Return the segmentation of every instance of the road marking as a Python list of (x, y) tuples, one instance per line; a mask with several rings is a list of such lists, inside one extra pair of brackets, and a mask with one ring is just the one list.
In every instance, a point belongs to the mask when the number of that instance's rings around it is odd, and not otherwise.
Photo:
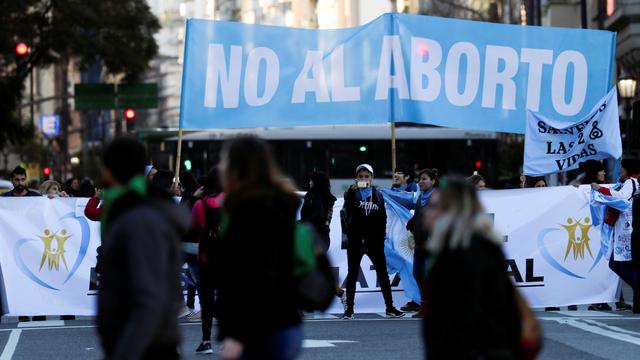
[[(579, 329), (599, 335), (611, 338), (612, 339), (626, 342), (640, 346), (640, 338), (629, 335), (627, 330), (620, 329), (624, 331), (615, 331), (608, 325), (597, 322), (594, 320), (586, 320), (590, 323), (587, 323), (578, 319), (557, 319), (556, 321), (561, 324), (565, 324)], [(597, 323), (599, 325), (594, 325), (593, 323)], [(638, 333), (634, 333), (639, 335)]]
[(305, 314), (304, 319), (305, 320), (321, 320), (332, 319), (336, 319), (340, 318), (338, 316), (325, 313), (312, 313), (308, 314)]
[(2, 353), (0, 356), (0, 360), (9, 360), (13, 357), (22, 331), (21, 329), (13, 329)]
[(343, 343), (354, 343), (357, 341), (339, 340), (321, 340), (305, 339), (304, 338), (302, 347), (305, 348), (322, 348), (333, 347), (337, 346), (334, 344)]
[(583, 319), (583, 321), (591, 324), (594, 325), (602, 327), (606, 329), (610, 329), (610, 330), (619, 332), (620, 333), (624, 333), (630, 335), (636, 335), (634, 336), (640, 337), (640, 332), (637, 332), (620, 328), (620, 327), (607, 324), (596, 321), (595, 320)]
[(579, 311), (554, 311), (553, 313), (561, 314), (561, 315), (573, 317), (621, 317), (622, 315), (611, 313), (613, 312), (592, 311), (586, 310), (583, 310)]
[(54, 327), (61, 327), (65, 325), (64, 321), (62, 320), (48, 320), (44, 321), (39, 321), (23, 322), (19, 322), (17, 326), (19, 328), (33, 328)]

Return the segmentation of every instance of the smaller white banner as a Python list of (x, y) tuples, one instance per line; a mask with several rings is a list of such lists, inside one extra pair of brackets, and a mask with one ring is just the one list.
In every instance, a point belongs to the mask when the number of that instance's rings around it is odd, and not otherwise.
[(563, 122), (547, 118), (539, 114), (527, 110), (527, 121), (525, 137), (524, 174), (531, 176), (539, 176), (568, 171), (577, 168), (579, 163), (588, 160), (599, 160), (609, 158), (620, 158), (622, 154), (617, 97), (615, 86), (605, 98), (601, 99), (586, 117), (572, 123)]

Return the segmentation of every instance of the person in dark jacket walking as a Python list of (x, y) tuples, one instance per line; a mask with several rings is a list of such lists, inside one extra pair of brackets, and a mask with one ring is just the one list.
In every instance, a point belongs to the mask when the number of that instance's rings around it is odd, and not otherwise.
[(213, 168), (207, 175), (203, 191), (204, 195), (202, 199), (196, 201), (192, 209), (193, 227), (198, 235), (198, 242), (197, 263), (199, 271), (199, 297), (201, 308), (201, 319), (202, 341), (196, 349), (197, 354), (208, 354), (213, 353), (211, 342), (211, 332), (215, 306), (214, 304), (216, 286), (214, 268), (212, 263), (214, 255), (212, 250), (217, 244), (219, 232), (221, 206), (224, 199), (224, 195), (221, 190), (218, 168)]
[[(222, 341), (220, 353), (221, 359), (293, 359), (298, 355), (302, 344), (302, 332), (296, 281), (294, 275), (294, 232), (296, 224), (296, 215), (300, 202), (294, 191), (295, 187), (283, 177), (276, 165), (271, 149), (267, 143), (255, 137), (241, 137), (228, 141), (223, 147), (219, 168), (225, 196), (219, 238), (213, 252), (215, 272), (215, 280), (218, 285), (218, 340)], [(264, 310), (256, 320), (255, 312), (246, 310), (254, 308), (257, 304)]]
[(190, 215), (176, 204), (167, 192), (148, 185), (143, 175), (146, 157), (144, 145), (136, 140), (128, 138), (120, 138), (113, 141), (104, 152), (102, 173), (103, 181), (108, 188), (105, 192), (101, 223), (103, 253), (100, 291), (98, 297), (97, 326), (106, 359), (178, 359), (179, 335), (177, 325), (177, 314), (180, 304), (180, 273), (181, 257), (179, 245), (181, 235), (187, 230), (190, 224)]
[[(505, 259), (501, 248), (502, 240), (494, 231), (491, 219), (484, 213), (475, 190), (461, 177), (441, 179), (439, 193), (427, 204), (422, 216), (425, 229), (430, 235), (427, 241), (427, 259), (424, 278), (424, 298), (426, 306), (423, 324), (426, 355), (428, 360), (451, 359), (520, 359), (521, 320), (515, 289), (505, 270)], [(453, 313), (449, 309), (459, 309)]]
[(353, 319), (355, 298), (356, 281), (360, 271), (360, 265), (362, 258), (365, 254), (369, 257), (375, 269), (380, 284), (386, 307), (386, 315), (390, 317), (400, 317), (405, 315), (394, 307), (384, 251), (384, 243), (386, 236), (386, 224), (387, 218), (384, 200), (381, 193), (372, 184), (374, 174), (373, 169), (369, 164), (361, 164), (356, 169), (356, 182), (347, 191), (344, 196), (344, 207), (346, 219), (348, 243), (347, 248), (348, 267), (347, 284), (347, 307), (343, 315), (343, 319)]
[[(309, 186), (309, 190), (305, 195), (301, 211), (301, 221), (311, 224), (322, 241), (322, 250), (325, 254), (330, 246), (330, 225), (333, 214), (333, 206), (337, 199), (331, 194), (329, 177), (324, 172), (313, 172), (310, 177)], [(346, 292), (341, 288), (339, 284), (336, 284), (336, 296), (339, 297), (343, 305), (346, 306)]]

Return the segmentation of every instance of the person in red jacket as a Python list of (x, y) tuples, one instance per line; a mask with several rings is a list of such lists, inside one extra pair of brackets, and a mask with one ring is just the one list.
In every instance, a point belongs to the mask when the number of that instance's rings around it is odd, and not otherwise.
[(193, 227), (199, 234), (198, 258), (199, 280), (199, 289), (198, 293), (201, 307), (201, 319), (202, 341), (195, 351), (199, 354), (209, 354), (213, 353), (211, 342), (211, 332), (214, 314), (214, 298), (216, 289), (211, 261), (213, 255), (211, 251), (215, 241), (217, 241), (220, 216), (220, 211), (224, 197), (224, 193), (221, 193), (221, 186), (219, 180), (219, 174), (217, 168), (213, 168), (208, 174), (205, 181), (203, 198), (195, 202), (192, 208), (192, 213)]
[(94, 196), (91, 197), (86, 205), (84, 213), (87, 218), (93, 221), (99, 221), (102, 213), (102, 208), (99, 206), (102, 198), (102, 190), (97, 190)]

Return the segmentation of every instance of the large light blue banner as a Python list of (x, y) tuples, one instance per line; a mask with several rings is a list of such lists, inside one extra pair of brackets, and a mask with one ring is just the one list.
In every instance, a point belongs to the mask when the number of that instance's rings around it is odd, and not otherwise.
[(401, 121), (471, 129), (524, 133), (527, 109), (561, 121), (571, 122), (584, 116), (600, 98), (607, 94), (612, 78), (615, 32), (508, 25), (403, 14), (386, 14), (367, 24), (356, 28), (332, 30), (311, 30), (204, 20), (187, 20), (180, 123), (183, 129), (275, 127), (333, 124), (365, 124)]

